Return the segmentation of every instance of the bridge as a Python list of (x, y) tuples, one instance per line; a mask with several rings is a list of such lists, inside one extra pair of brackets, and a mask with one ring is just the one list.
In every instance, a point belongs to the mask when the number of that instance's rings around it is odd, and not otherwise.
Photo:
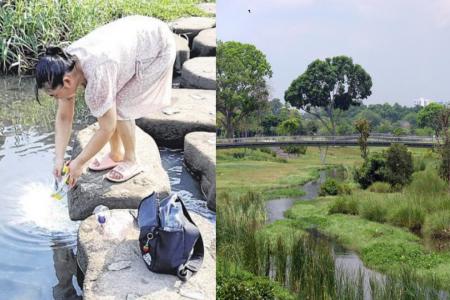
[[(259, 147), (285, 146), (292, 145), (319, 146), (359, 146), (358, 141), (359, 135), (335, 136), (324, 136), (265, 136), (242, 138), (232, 138), (226, 139), (218, 138), (216, 142), (216, 149), (237, 148), (246, 147), (250, 148)], [(431, 148), (437, 144), (437, 140), (433, 137), (415, 136), (404, 136), (398, 137), (390, 135), (371, 135), (368, 140), (368, 146), (383, 147), (389, 146), (393, 143), (400, 143), (409, 147), (424, 148)]]

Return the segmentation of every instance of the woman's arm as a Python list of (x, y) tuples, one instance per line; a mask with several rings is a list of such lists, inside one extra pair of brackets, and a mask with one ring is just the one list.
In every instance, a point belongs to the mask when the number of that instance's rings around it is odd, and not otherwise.
[(100, 127), (79, 155), (71, 162), (69, 167), (70, 171), (70, 181), (71, 185), (74, 185), (81, 174), (84, 166), (89, 160), (101, 150), (110, 139), (114, 132), (116, 128), (117, 118), (115, 105), (112, 106), (103, 116), (98, 118), (98, 122)]
[(58, 177), (61, 175), (61, 170), (64, 163), (64, 155), (68, 144), (70, 139), (71, 132), (74, 113), (75, 99), (71, 98), (72, 99), (58, 99), (58, 105), (56, 117), (55, 122), (55, 158), (54, 175)]

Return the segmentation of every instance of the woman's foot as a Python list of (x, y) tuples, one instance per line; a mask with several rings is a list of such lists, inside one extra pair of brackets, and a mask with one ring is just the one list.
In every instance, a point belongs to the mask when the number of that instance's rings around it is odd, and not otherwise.
[(90, 163), (89, 168), (90, 170), (95, 171), (101, 171), (113, 168), (117, 166), (122, 159), (122, 155), (116, 155), (111, 153), (107, 153), (101, 160), (97, 158), (93, 158), (95, 159)]
[(122, 162), (121, 162), (109, 172), (107, 173), (106, 178), (111, 181), (121, 183), (119, 182), (124, 182), (128, 180), (137, 175), (143, 171), (139, 164), (135, 162), (126, 161)]

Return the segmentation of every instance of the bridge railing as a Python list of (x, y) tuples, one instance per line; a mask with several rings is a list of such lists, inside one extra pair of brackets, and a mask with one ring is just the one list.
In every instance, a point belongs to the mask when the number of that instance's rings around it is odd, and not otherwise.
[[(292, 142), (341, 142), (358, 142), (359, 135), (332, 136), (320, 135), (312, 136), (265, 136), (242, 138), (217, 139), (217, 144), (221, 144), (262, 143), (269, 143)], [(436, 142), (435, 137), (425, 136), (406, 136), (400, 137), (382, 134), (378, 134), (369, 136), (368, 142), (378, 142), (395, 143), (393, 142), (402, 143), (422, 143), (427, 144)]]

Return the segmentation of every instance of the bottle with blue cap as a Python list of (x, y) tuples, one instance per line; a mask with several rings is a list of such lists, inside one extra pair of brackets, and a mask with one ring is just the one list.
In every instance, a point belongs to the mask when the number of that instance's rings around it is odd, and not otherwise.
[(182, 226), (181, 219), (180, 213), (181, 215), (181, 206), (179, 202), (173, 202), (175, 203), (171, 203), (169, 213), (166, 220), (164, 228), (164, 230), (169, 231), (177, 231), (181, 230)]

